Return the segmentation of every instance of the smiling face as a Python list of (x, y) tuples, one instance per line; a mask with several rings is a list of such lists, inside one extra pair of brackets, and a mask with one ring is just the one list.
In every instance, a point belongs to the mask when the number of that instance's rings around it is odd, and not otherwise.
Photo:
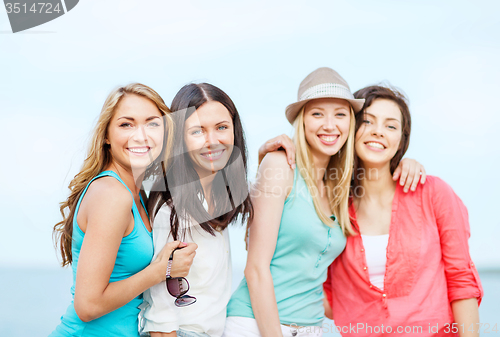
[(121, 99), (116, 108), (113, 116), (108, 126), (107, 131), (106, 143), (110, 146), (110, 152), (114, 163), (126, 169), (131, 169), (143, 171), (158, 157), (162, 150), (164, 134), (163, 120), (162, 115), (155, 103), (144, 97), (133, 94), (128, 94)]
[(346, 100), (333, 98), (322, 98), (309, 101), (304, 108), (304, 127), (305, 137), (310, 147), (311, 153), (316, 157), (320, 159), (327, 159), (337, 153), (345, 143), (349, 134), (350, 118), (350, 104)]
[(215, 173), (225, 167), (231, 155), (234, 143), (234, 128), (231, 116), (227, 108), (219, 102), (215, 101), (208, 101), (200, 106), (193, 114), (186, 119), (184, 130), (184, 139), (186, 146), (188, 152), (195, 169), (200, 177)]
[(402, 115), (399, 106), (391, 100), (385, 99), (376, 99), (370, 106), (365, 109), (363, 123), (358, 130), (356, 134), (355, 149), (357, 155), (364, 166), (390, 166), (390, 160), (394, 157), (400, 146), (400, 142), (402, 137)]

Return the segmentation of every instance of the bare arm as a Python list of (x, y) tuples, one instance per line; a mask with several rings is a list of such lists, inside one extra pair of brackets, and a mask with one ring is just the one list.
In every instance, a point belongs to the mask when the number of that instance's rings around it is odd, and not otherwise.
[(293, 172), (288, 165), (285, 154), (280, 152), (270, 154), (264, 159), (260, 168), (257, 180), (251, 191), (252, 200), (255, 210), (255, 215), (250, 227), (249, 245), (247, 263), (245, 271), (252, 307), (262, 337), (273, 337), (282, 336), (272, 276), (270, 269), (271, 260), (275, 250), (284, 202), (293, 184)]
[[(164, 280), (169, 256), (172, 250), (181, 245), (178, 241), (168, 244), (156, 260), (151, 263), (148, 267), (126, 279), (115, 282), (109, 282), (121, 241), (129, 224), (133, 221), (132, 209), (132, 198), (130, 194), (121, 184), (110, 179), (102, 178), (92, 184), (87, 192), (86, 219), (86, 230), (78, 263), (74, 301), (75, 310), (81, 320), (86, 322), (102, 316), (126, 304), (150, 287)], [(189, 261), (178, 259), (177, 263), (172, 266), (172, 274), (187, 275), (190, 265)], [(196, 248), (185, 247), (182, 251)]]
[[(456, 300), (451, 303), (455, 324), (456, 322), (459, 329), (459, 337), (479, 336), (479, 324), (478, 302), (476, 298), (470, 298), (466, 299)], [(472, 324), (473, 328), (472, 331), (467, 331)]]
[[(465, 206), (449, 185), (435, 176), (431, 184), (434, 210), (440, 237), (442, 258), (445, 270), (448, 294), (455, 322), (460, 336), (479, 336), (478, 326), (479, 320), (478, 305), (484, 293), (474, 264), (471, 259), (469, 252), (468, 240), (470, 236), (470, 229), (467, 210)], [(472, 323), (475, 331), (467, 331)]]

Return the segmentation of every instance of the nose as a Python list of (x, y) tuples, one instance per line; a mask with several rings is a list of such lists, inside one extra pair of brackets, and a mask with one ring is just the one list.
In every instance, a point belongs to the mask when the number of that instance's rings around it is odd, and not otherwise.
[(372, 131), (372, 135), (382, 137), (384, 136), (383, 127), (384, 126), (379, 124), (381, 123), (378, 123), (374, 125)]
[(131, 139), (132, 140), (135, 142), (143, 144), (146, 143), (147, 145), (147, 133), (146, 129), (144, 125), (139, 125), (135, 131), (136, 132), (133, 132)]
[(205, 141), (208, 146), (214, 144), (219, 144), (219, 140), (215, 131), (213, 130), (207, 130), (205, 134)]
[(336, 120), (334, 116), (328, 115), (326, 119), (325, 120), (325, 124), (323, 125), (323, 129), (326, 131), (333, 131), (336, 127)]

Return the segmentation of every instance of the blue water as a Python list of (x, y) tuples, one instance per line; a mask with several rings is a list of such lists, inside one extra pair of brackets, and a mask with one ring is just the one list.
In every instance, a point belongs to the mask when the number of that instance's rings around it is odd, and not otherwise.
[[(47, 336), (59, 322), (61, 316), (65, 311), (71, 300), (70, 289), (72, 281), (71, 269), (48, 270), (8, 269), (2, 268), (0, 272), (0, 336), (32, 337), (37, 336)], [(500, 331), (500, 271), (492, 272), (480, 271), (481, 279), (485, 293), (480, 309), (480, 316), (481, 322), (490, 324), (490, 327), (497, 323), (497, 327)], [(482, 336), (500, 335), (500, 333), (482, 333)], [(338, 334), (326, 333), (323, 337), (338, 336)]]

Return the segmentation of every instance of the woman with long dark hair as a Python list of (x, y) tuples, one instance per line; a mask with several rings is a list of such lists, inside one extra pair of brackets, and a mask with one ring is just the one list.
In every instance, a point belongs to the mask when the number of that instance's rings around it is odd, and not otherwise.
[(231, 267), (228, 226), (240, 217), (252, 219), (253, 210), (248, 193), (246, 154), (246, 146), (239, 114), (233, 102), (226, 93), (211, 84), (187, 84), (177, 93), (171, 105), (175, 127), (173, 155), (161, 179), (157, 180), (149, 199), (148, 208), (153, 218), (153, 235), (155, 255), (167, 244), (175, 239), (198, 244), (197, 255), (185, 280), (181, 280), (181, 286), (190, 291), (182, 297), (175, 297), (171, 284), (158, 284), (144, 293), (143, 332), (150, 332), (150, 336), (221, 336), (225, 325), (226, 309), (231, 293)]
[[(355, 97), (366, 100), (363, 109), (356, 114), (356, 156), (350, 206), (349, 208), (354, 235), (348, 237), (345, 251), (334, 261), (329, 270), (329, 277), (324, 286), (327, 300), (326, 304), (328, 315), (332, 315), (338, 328), (344, 336), (377, 336), (393, 333), (418, 336), (436, 336), (447, 335), (474, 336), (479, 335), (478, 305), (482, 299), (483, 292), (477, 271), (470, 257), (468, 243), (470, 233), (467, 209), (451, 187), (438, 177), (428, 176), (425, 184), (420, 184), (413, 193), (404, 194), (401, 187), (392, 180), (392, 175), (409, 145), (411, 126), (411, 119), (406, 97), (396, 89), (380, 86), (370, 86), (355, 92)], [(357, 178), (360, 171), (377, 173), (363, 175), (362, 179)], [(348, 330), (348, 326), (356, 326), (356, 331)], [(362, 195), (355, 190), (363, 190)]]

